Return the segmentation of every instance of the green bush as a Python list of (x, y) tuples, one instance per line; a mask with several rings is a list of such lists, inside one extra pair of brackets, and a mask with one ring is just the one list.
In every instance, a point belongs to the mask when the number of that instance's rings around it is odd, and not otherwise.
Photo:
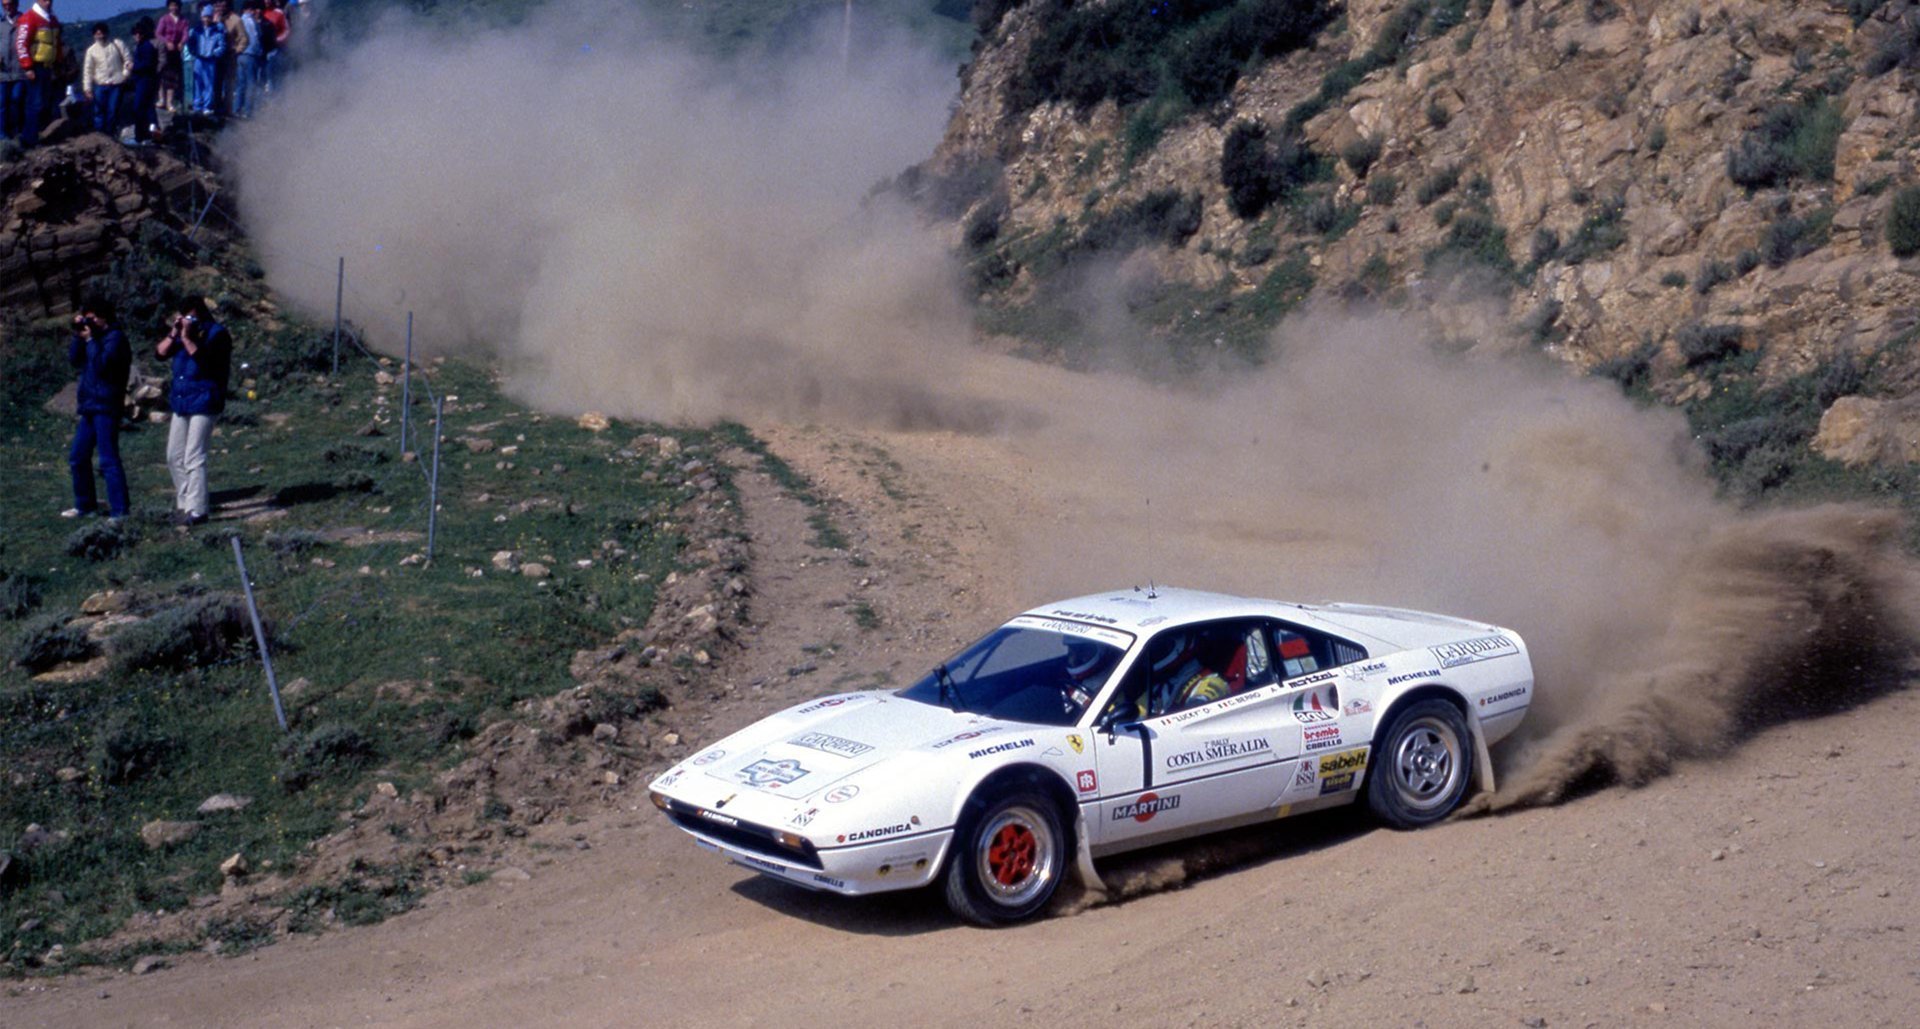
[(1359, 209), (1353, 205), (1339, 202), (1328, 196), (1321, 195), (1308, 202), (1301, 211), (1301, 224), (1309, 231), (1331, 238), (1337, 238), (1358, 222)]
[(129, 518), (109, 520), (91, 520), (68, 536), (64, 546), (68, 555), (91, 561), (106, 561), (117, 556), (137, 542), (138, 531)]
[(1415, 198), (1420, 205), (1425, 206), (1453, 191), (1459, 183), (1462, 170), (1459, 165), (1455, 164), (1437, 169), (1424, 180), (1417, 189)]
[(265, 537), (264, 542), (271, 551), (284, 558), (296, 558), (325, 545), (326, 539), (321, 534), (311, 530), (295, 529), (281, 532), (271, 532)]
[(1577, 265), (1616, 249), (1626, 241), (1627, 231), (1623, 223), (1625, 203), (1624, 197), (1616, 196), (1602, 201), (1589, 212), (1559, 255), (1566, 264)]
[(629, 691), (619, 692), (604, 690), (595, 693), (589, 703), (587, 713), (591, 723), (604, 723), (636, 720), (646, 715), (670, 707), (669, 701), (662, 691), (651, 685), (641, 685)]
[[(261, 344), (251, 362), (260, 382), (277, 385), (332, 370), (335, 350), (331, 331), (304, 330), (293, 326), (284, 326), (271, 333)], [(350, 359), (355, 350), (344, 332), (340, 345), (340, 354), (343, 361)], [(257, 341), (236, 339), (236, 343), (244, 345)]]
[(1340, 156), (1343, 161), (1356, 176), (1365, 177), (1371, 167), (1382, 154), (1382, 145), (1378, 140), (1370, 137), (1359, 136), (1342, 148)]
[(1675, 334), (1676, 345), (1687, 366), (1691, 368), (1720, 361), (1740, 352), (1744, 331), (1741, 326), (1732, 324), (1711, 324), (1692, 322), (1681, 327)]
[(16, 573), (0, 578), (0, 620), (19, 620), (38, 606), (42, 598), (41, 592), (36, 582), (24, 574)]
[(69, 616), (58, 613), (47, 613), (31, 619), (23, 624), (16, 638), (11, 657), (14, 663), (31, 673), (37, 674), (64, 663), (83, 660), (94, 656), (96, 649), (83, 628), (69, 624)]
[(1535, 268), (1542, 267), (1560, 254), (1561, 242), (1558, 232), (1550, 227), (1543, 226), (1536, 229), (1532, 237), (1529, 249), (1529, 266)]
[(339, 442), (326, 447), (321, 453), (322, 463), (376, 466), (386, 463), (392, 459), (392, 453), (389, 448), (356, 442)]
[(1703, 260), (1693, 282), (1695, 293), (1705, 295), (1718, 285), (1735, 277), (1734, 268), (1726, 262), (1709, 258)]
[(1594, 366), (1593, 374), (1615, 380), (1625, 391), (1632, 392), (1646, 386), (1651, 378), (1652, 364), (1658, 348), (1651, 340), (1646, 340), (1636, 347), (1602, 361)]
[(1008, 87), (1009, 104), (1018, 111), (1052, 100), (1064, 100), (1084, 109), (1109, 98), (1126, 107), (1167, 90), (1177, 91), (1194, 104), (1207, 105), (1227, 96), (1249, 59), (1289, 52), (1308, 45), (1332, 14), (1326, 0), (1114, 0), (1105, 4), (1071, 3), (1067, 0), (1042, 0), (1041, 27)]
[(116, 673), (125, 674), (147, 671), (184, 671), (224, 661), (240, 652), (252, 642), (251, 621), (242, 599), (229, 594), (175, 598), (170, 604), (142, 622), (124, 628), (110, 639), (109, 651)]
[(1558, 320), (1563, 310), (1563, 303), (1548, 296), (1542, 299), (1521, 321), (1520, 327), (1527, 336), (1537, 343), (1546, 343), (1553, 339), (1559, 332)]
[(1367, 199), (1369, 204), (1375, 206), (1389, 206), (1397, 200), (1400, 184), (1398, 177), (1390, 173), (1382, 173), (1368, 178), (1367, 185)]
[(1733, 182), (1751, 190), (1785, 184), (1797, 180), (1823, 182), (1832, 181), (1838, 140), (1846, 124), (1841, 108), (1824, 96), (1812, 96), (1801, 100), (1775, 105), (1763, 115), (1760, 125), (1744, 134), (1727, 155), (1727, 171)]
[(1234, 126), (1224, 141), (1221, 162), (1221, 181), (1227, 190), (1230, 209), (1243, 220), (1257, 217), (1275, 202), (1286, 199), (1301, 186), (1320, 177), (1324, 168), (1317, 156), (1296, 130), (1284, 130), (1276, 135), (1260, 122), (1242, 121)]
[(1865, 63), (1864, 70), (1869, 77), (1876, 77), (1897, 68), (1912, 69), (1920, 65), (1920, 25), (1903, 18), (1882, 41)]
[(1084, 251), (1120, 251), (1154, 243), (1176, 246), (1184, 244), (1200, 227), (1203, 211), (1200, 194), (1164, 189), (1151, 192), (1130, 203), (1117, 206), (1091, 220), (1076, 243), (1076, 249)]
[(1780, 267), (1825, 245), (1829, 241), (1833, 211), (1828, 207), (1801, 217), (1788, 215), (1774, 222), (1763, 237), (1761, 252), (1766, 263), (1772, 267)]
[(1659, 280), (1661, 285), (1670, 288), (1685, 288), (1688, 284), (1688, 277), (1682, 272), (1675, 270), (1663, 273)]
[(1510, 276), (1514, 271), (1514, 265), (1507, 246), (1506, 232), (1489, 210), (1475, 206), (1462, 211), (1451, 222), (1446, 236), (1440, 244), (1425, 255), (1425, 262), (1430, 269), (1453, 262), (1466, 266), (1480, 266)]
[(125, 785), (149, 776), (160, 769), (174, 749), (174, 742), (137, 719), (122, 718), (109, 725), (97, 735), (89, 754), (89, 764), (97, 770), (100, 780), (108, 785)]
[(1327, 72), (1314, 96), (1298, 104), (1288, 112), (1284, 124), (1297, 128), (1341, 99), (1373, 71), (1393, 65), (1420, 37), (1431, 6), (1430, 0), (1407, 0), (1384, 21), (1368, 51), (1361, 56), (1341, 63)]
[(276, 776), (288, 793), (300, 792), (320, 782), (346, 778), (373, 764), (378, 759), (378, 752), (372, 740), (349, 723), (326, 723), (289, 740), (281, 746), (282, 763)]
[(1895, 193), (1885, 221), (1883, 233), (1894, 256), (1904, 258), (1920, 252), (1920, 186), (1907, 186)]

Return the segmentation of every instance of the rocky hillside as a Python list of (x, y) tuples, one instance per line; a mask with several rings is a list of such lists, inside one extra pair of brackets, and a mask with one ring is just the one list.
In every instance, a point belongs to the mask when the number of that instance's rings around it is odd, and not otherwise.
[[(1032, 0), (977, 12), (985, 27), (942, 147), (905, 181), (953, 224), (982, 294), (1011, 331), (1071, 327), (1086, 267), (1118, 267), (1119, 297), (1178, 344), (1196, 331), (1258, 351), (1259, 330), (1304, 295), (1421, 305), (1467, 283), (1495, 299), (1507, 326), (1567, 360), (1689, 408), (1704, 431), (1718, 431), (1769, 406), (1794, 408), (1794, 425), (1750, 427), (1713, 454), (1734, 470), (1764, 451), (1756, 487), (1790, 476), (1785, 451), (1806, 448), (1821, 411), (1846, 394), (1904, 395), (1915, 387), (1909, 347), (1920, 300), (1915, 75), (1920, 9), (1905, 0), (1759, 3), (1736, 0), (1354, 0), (1341, 9), (1310, 0), (1188, 2)], [(1900, 405), (1850, 403), (1830, 452), (1854, 458), (1901, 449)], [(1732, 408), (1706, 410), (1735, 385)]]

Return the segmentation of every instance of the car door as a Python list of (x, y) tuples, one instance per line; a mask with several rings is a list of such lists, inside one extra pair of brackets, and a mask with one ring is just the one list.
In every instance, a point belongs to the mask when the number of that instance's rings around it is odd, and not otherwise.
[(1240, 818), (1275, 806), (1300, 749), (1299, 726), (1291, 717), (1279, 686), (1269, 630), (1259, 619), (1232, 619), (1179, 627), (1154, 637), (1124, 681), (1094, 742), (1101, 795), (1090, 814), (1096, 840), (1107, 846)]
[(1270, 627), (1283, 678), (1277, 693), (1296, 728), (1298, 761), (1290, 762), (1281, 800), (1289, 804), (1359, 788), (1372, 719), (1370, 705), (1350, 705), (1351, 697), (1342, 697), (1342, 682), (1352, 691), (1353, 677), (1337, 668), (1365, 658), (1367, 652), (1353, 643), (1273, 622)]

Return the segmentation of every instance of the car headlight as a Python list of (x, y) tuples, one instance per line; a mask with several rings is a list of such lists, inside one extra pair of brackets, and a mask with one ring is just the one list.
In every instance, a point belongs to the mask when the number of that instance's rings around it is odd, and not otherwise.
[(666, 811), (670, 810), (670, 802), (666, 796), (659, 792), (655, 791), (650, 791), (650, 798), (653, 804), (662, 811)]
[(806, 840), (798, 834), (787, 831), (778, 831), (775, 836), (782, 845), (797, 851), (806, 851)]

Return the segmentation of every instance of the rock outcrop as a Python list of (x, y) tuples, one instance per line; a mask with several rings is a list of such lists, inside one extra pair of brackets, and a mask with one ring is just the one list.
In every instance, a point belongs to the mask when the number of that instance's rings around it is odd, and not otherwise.
[(96, 133), (34, 150), (15, 162), (0, 165), (0, 309), (58, 315), (69, 310), (83, 284), (133, 247), (145, 223), (156, 218), (174, 230), (186, 230), (199, 212), (194, 207), (218, 192), (211, 174), (194, 168), (159, 148), (129, 148)]
[[(1045, 0), (1026, 0), (984, 33), (940, 149), (915, 175), (948, 186), (938, 213), (952, 219), (956, 246), (999, 261), (992, 289), (1017, 302), (1045, 272), (1034, 249), (1086, 244), (1098, 219), (1163, 189), (1198, 192), (1198, 229), (1178, 242), (1160, 239), (1123, 256), (1161, 282), (1248, 296), (1291, 254), (1304, 253), (1317, 297), (1362, 295), (1414, 305), (1437, 293), (1463, 215), (1482, 213), (1491, 238), (1478, 256), (1508, 262), (1494, 296), (1508, 328), (1585, 368), (1637, 352), (1651, 361), (1656, 390), (1671, 398), (1693, 385), (1678, 337), (1689, 325), (1733, 324), (1767, 382), (1809, 372), (1843, 355), (1864, 356), (1912, 333), (1920, 316), (1920, 259), (1895, 257), (1882, 231), (1896, 192), (1918, 181), (1920, 101), (1912, 68), (1920, 48), (1920, 7), (1903, 0), (1847, 4), (1734, 0), (1511, 0), (1424, 3), (1398, 56), (1366, 71), (1353, 61), (1407, 22), (1405, 0), (1352, 0), (1312, 47), (1248, 68), (1224, 100), (1143, 134), (1149, 101), (1122, 108), (1109, 98), (1083, 110), (1064, 100), (1017, 104), (1019, 71), (1050, 13)], [(1303, 188), (1322, 211), (1297, 201), (1249, 219), (1237, 214), (1222, 181), (1222, 147), (1235, 126), (1253, 121), (1278, 133), (1296, 125), (1332, 174)], [(1365, 73), (1315, 114), (1312, 99), (1340, 74)]]

